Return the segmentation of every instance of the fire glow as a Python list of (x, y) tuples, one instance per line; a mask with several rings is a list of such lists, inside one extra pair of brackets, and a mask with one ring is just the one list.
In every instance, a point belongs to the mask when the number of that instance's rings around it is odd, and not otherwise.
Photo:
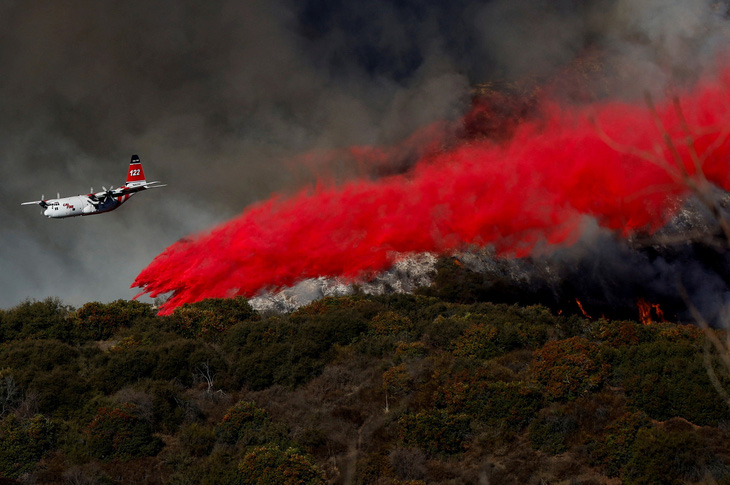
[(645, 299), (641, 298), (637, 301), (637, 306), (639, 314), (639, 322), (645, 325), (649, 325), (655, 321), (652, 315), (652, 309), (657, 321), (664, 322), (666, 321), (664, 317), (663, 311), (661, 309), (659, 304), (654, 304), (647, 302)]
[[(539, 118), (517, 126), (511, 139), (500, 144), (480, 139), (463, 140), (438, 153), (429, 152), (408, 173), (375, 180), (357, 180), (338, 187), (323, 185), (288, 198), (277, 196), (246, 209), (240, 216), (209, 231), (171, 245), (138, 275), (133, 285), (152, 296), (173, 292), (160, 311), (167, 314), (182, 304), (209, 298), (253, 296), (264, 290), (284, 288), (311, 277), (334, 276), (353, 281), (387, 269), (401, 255), (428, 251), (442, 254), (470, 247), (493, 246), (501, 256), (527, 256), (537, 247), (569, 244), (578, 238), (583, 218), (587, 216), (624, 236), (639, 231), (654, 231), (666, 223), (678, 201), (690, 191), (678, 172), (697, 177), (698, 166), (709, 182), (730, 190), (730, 91), (730, 70), (677, 97), (692, 134), (685, 133), (684, 121), (671, 101), (657, 103), (654, 111), (644, 103), (603, 102), (581, 107), (562, 107), (555, 103), (544, 103)], [(676, 143), (670, 147), (662, 140), (663, 129)], [(692, 153), (702, 154), (699, 162)]]

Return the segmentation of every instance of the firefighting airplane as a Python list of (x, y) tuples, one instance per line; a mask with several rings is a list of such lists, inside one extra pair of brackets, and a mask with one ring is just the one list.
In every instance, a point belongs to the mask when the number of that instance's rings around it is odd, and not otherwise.
[(42, 200), (22, 203), (21, 205), (27, 205), (38, 204), (44, 209), (42, 214), (49, 218), (64, 218), (99, 214), (111, 211), (119, 207), (137, 192), (148, 189), (163, 187), (158, 181), (146, 182), (141, 162), (137, 155), (132, 155), (125, 184), (115, 189), (111, 186), (108, 191), (104, 186), (102, 192), (95, 193), (92, 188), (89, 194), (53, 199), (46, 199), (42, 196)]

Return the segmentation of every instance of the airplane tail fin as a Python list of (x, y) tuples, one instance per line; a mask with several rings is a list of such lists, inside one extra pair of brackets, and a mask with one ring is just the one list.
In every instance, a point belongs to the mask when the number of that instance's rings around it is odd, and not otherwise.
[(139, 158), (137, 154), (132, 155), (127, 175), (126, 183), (129, 187), (129, 185), (135, 185), (144, 184), (146, 181), (143, 169)]

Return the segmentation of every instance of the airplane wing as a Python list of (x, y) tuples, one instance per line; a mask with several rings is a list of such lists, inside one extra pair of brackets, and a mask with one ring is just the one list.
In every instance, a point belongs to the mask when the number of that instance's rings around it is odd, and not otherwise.
[(33, 201), (21, 203), (21, 205), (35, 205), (37, 204), (44, 208), (48, 206), (47, 202), (44, 200), (41, 200), (37, 201)]

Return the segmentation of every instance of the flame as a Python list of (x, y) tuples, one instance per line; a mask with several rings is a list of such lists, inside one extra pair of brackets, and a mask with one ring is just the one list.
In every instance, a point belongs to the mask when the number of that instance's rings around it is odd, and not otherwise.
[(591, 319), (593, 318), (589, 315), (587, 313), (584, 309), (582, 304), (579, 299), (576, 298), (575, 300), (582, 313), (586, 318)]
[(654, 321), (652, 317), (652, 310), (654, 310), (654, 314), (658, 320), (656, 321), (666, 322), (663, 311), (661, 309), (659, 304), (654, 304), (647, 302), (644, 298), (640, 298), (637, 302), (637, 306), (639, 313), (639, 320), (641, 324), (648, 325)]

